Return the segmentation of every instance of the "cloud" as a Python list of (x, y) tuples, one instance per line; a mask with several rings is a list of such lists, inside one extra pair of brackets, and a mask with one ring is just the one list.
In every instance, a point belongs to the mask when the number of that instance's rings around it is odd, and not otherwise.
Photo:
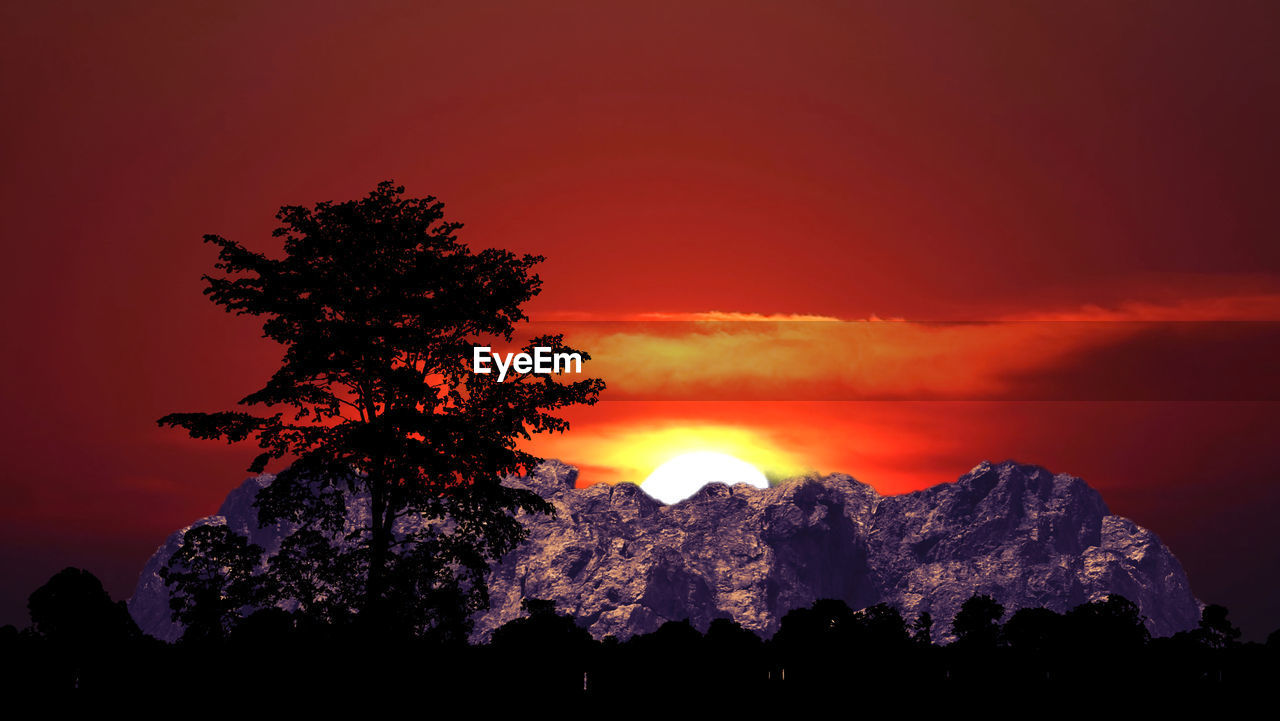
[(584, 322), (767, 322), (794, 321), (838, 321), (842, 319), (832, 316), (805, 314), (765, 314), (746, 312), (716, 311), (717, 310), (694, 312), (640, 312), (617, 315), (606, 315), (598, 313), (575, 311), (552, 311), (539, 313), (535, 320), (542, 322), (553, 321)]
[(832, 316), (801, 314), (766, 314), (718, 311), (670, 313), (637, 313), (630, 319), (639, 321), (712, 322), (801, 322), (824, 321), (840, 321), (841, 319)]
[(1252, 293), (1245, 294), (1189, 298), (1170, 302), (1155, 302), (1140, 300), (1125, 301), (1110, 307), (1090, 304), (1059, 311), (1034, 311), (1006, 316), (1006, 320), (1118, 322), (1134, 321), (1155, 322), (1260, 321), (1280, 321), (1280, 293)]
[[(842, 320), (819, 315), (734, 312), (634, 313), (619, 321), (598, 319), (536, 324), (541, 332), (563, 332), (570, 345), (590, 351), (589, 373), (606, 379), (608, 398), (616, 400), (1020, 400), (1229, 398), (1270, 397), (1274, 389), (1262, 364), (1280, 331), (1280, 295), (1256, 294), (1192, 299), (1168, 303), (1130, 301), (1107, 307), (1090, 305), (1062, 311), (1038, 311), (975, 322), (864, 319)], [(1252, 380), (1227, 388), (1210, 376), (1242, 375)]]
[(812, 321), (729, 320), (596, 323), (564, 327), (567, 342), (590, 351), (589, 373), (605, 378), (611, 399), (722, 400), (809, 400), (952, 399), (998, 397), (1013, 389), (1006, 379), (1032, 368), (1047, 366), (1081, 348), (1113, 342), (1121, 329), (1093, 326), (1085, 328), (1046, 323), (922, 323), (907, 321)]

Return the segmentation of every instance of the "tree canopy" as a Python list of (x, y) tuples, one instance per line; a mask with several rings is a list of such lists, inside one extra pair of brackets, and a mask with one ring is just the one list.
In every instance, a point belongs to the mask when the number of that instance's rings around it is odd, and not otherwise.
[(984, 594), (976, 594), (965, 601), (953, 619), (952, 628), (958, 642), (984, 648), (994, 647), (999, 639), (1000, 621), (1004, 614), (1004, 607), (992, 597)]
[(141, 633), (122, 602), (113, 602), (99, 580), (89, 571), (67, 566), (29, 596), (28, 606), (33, 630), (39, 635), (64, 648), (73, 656), (84, 653), (86, 649), (123, 643), (139, 637)]
[[(265, 384), (239, 401), (244, 410), (166, 415), (159, 424), (184, 428), (193, 438), (256, 442), (260, 450), (249, 469), (259, 473), (281, 458), (290, 462), (258, 496), (259, 522), (287, 524), (297, 530), (277, 558), (276, 600), (331, 616), (348, 614), (383, 627), (420, 632), (443, 621), (439, 611), (452, 603), (451, 620), (487, 604), (486, 564), (512, 549), (523, 536), (517, 512), (550, 512), (551, 506), (531, 491), (503, 486), (504, 476), (526, 472), (540, 460), (520, 447), (532, 434), (565, 431), (569, 423), (555, 412), (574, 404), (594, 404), (605, 385), (600, 379), (519, 372), (499, 383), (494, 375), (473, 374), (467, 364), (473, 346), (512, 342), (520, 322), (528, 320), (521, 306), (541, 291), (541, 279), (531, 270), (544, 258), (496, 249), (473, 251), (455, 237), (461, 224), (444, 219), (443, 204), (432, 197), (406, 198), (402, 187), (383, 181), (365, 199), (281, 208), (275, 237), (283, 239), (283, 258), (273, 258), (215, 234), (204, 239), (218, 248), (217, 275), (205, 275), (205, 295), (230, 313), (261, 317), (263, 336), (283, 346), (282, 363)], [(590, 356), (553, 335), (531, 338), (524, 347)]]

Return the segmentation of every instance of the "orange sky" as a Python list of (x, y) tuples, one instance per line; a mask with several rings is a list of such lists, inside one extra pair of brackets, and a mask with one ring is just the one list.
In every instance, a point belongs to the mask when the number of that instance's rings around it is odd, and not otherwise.
[[(570, 346), (591, 351), (585, 372), (606, 379), (605, 408), (575, 410), (573, 433), (535, 439), (539, 455), (572, 459), (585, 467), (579, 483), (641, 481), (658, 465), (683, 452), (712, 449), (748, 460), (776, 479), (812, 472), (852, 472), (890, 494), (936, 484), (971, 460), (1034, 459), (1047, 465), (1054, 457), (1070, 468), (1089, 463), (1106, 444), (1132, 444), (1132, 434), (1166, 428), (1168, 415), (1193, 402), (1216, 405), (1280, 400), (1275, 363), (1280, 341), (1280, 324), (1258, 318), (1277, 318), (1278, 297), (1188, 299), (1169, 309), (1153, 305), (1044, 314), (1050, 320), (995, 320), (987, 322), (843, 321), (822, 318), (767, 316), (740, 313), (642, 314), (618, 321), (583, 320), (531, 323), (528, 334), (562, 333)], [(1058, 418), (1078, 416), (1083, 411), (1106, 436), (1058, 427)], [(1108, 416), (1148, 406), (1142, 426), (1118, 430)], [(1084, 433), (1072, 452), (1061, 452), (1068, 433)]]
[[(0, 623), (24, 623), (25, 595), (66, 564), (90, 567), (117, 597), (128, 595), (140, 564), (169, 531), (212, 511), (247, 466), (250, 450), (194, 442), (153, 425), (168, 411), (219, 408), (253, 389), (279, 358), (248, 321), (224, 315), (198, 292), (214, 253), (198, 239), (211, 231), (267, 250), (278, 205), (357, 197), (388, 177), (445, 201), (466, 242), (546, 255), (534, 319), (599, 323), (591, 338), (615, 396), (573, 415), (574, 430), (537, 448), (583, 466), (585, 478), (620, 481), (676, 437), (765, 447), (778, 465), (848, 472), (890, 493), (951, 480), (983, 459), (1013, 458), (1086, 477), (1114, 508), (1155, 529), (1184, 561), (1203, 600), (1228, 604), (1253, 635), (1280, 627), (1280, 589), (1256, 580), (1280, 577), (1280, 553), (1265, 534), (1277, 504), (1275, 329), (1280, 303), (1280, 217), (1275, 213), (1280, 77), (1273, 62), (1278, 11), (1273, 3), (751, 3), (111, 3), (8, 4), (0, 13), (0, 81), (5, 101), (0, 207), (4, 244), (5, 501), (0, 507)], [(686, 353), (719, 362), (706, 373), (671, 375), (662, 363)], [(735, 314), (719, 336), (694, 329), (712, 312)], [(834, 324), (812, 318), (906, 320)], [(833, 351), (805, 366), (807, 348)]]

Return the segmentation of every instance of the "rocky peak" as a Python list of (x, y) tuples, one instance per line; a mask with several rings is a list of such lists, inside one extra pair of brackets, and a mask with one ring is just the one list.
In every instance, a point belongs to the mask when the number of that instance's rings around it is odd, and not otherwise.
[[(556, 494), (556, 505), (568, 511), (554, 518), (529, 518), (530, 539), (492, 570), (493, 607), (477, 621), (480, 637), (519, 614), (520, 594), (555, 600), (595, 634), (625, 636), (652, 630), (663, 621), (689, 619), (702, 628), (717, 616), (728, 616), (768, 636), (786, 612), (820, 598), (840, 598), (856, 609), (885, 601), (898, 607), (909, 620), (924, 610), (936, 617), (938, 637), (947, 638), (950, 621), (962, 602), (975, 593), (988, 593), (1012, 609), (1042, 605), (1060, 611), (1119, 592), (1139, 604), (1157, 635), (1195, 626), (1199, 608), (1179, 563), (1151, 532), (1111, 514), (1099, 494), (1079, 478), (1008, 460), (997, 464), (983, 462), (956, 481), (897, 496), (882, 496), (871, 487), (843, 474), (797, 478), (766, 489), (710, 483), (680, 503), (662, 506), (633, 485), (597, 486)], [(627, 513), (610, 501), (621, 493)]]
[[(506, 483), (534, 490), (555, 505), (556, 515), (522, 515), (529, 536), (521, 546), (491, 568), (491, 609), (476, 619), (476, 638), (483, 640), (497, 627), (521, 615), (521, 601), (528, 597), (549, 599), (598, 637), (612, 634), (621, 638), (654, 630), (665, 621), (686, 619), (703, 629), (716, 617), (732, 617), (750, 629), (770, 636), (785, 613), (821, 598), (840, 598), (857, 610), (883, 601), (897, 607), (909, 621), (925, 610), (935, 617), (935, 638), (946, 638), (958, 605), (976, 592), (992, 595), (1009, 610), (1039, 605), (1061, 611), (1117, 592), (1139, 604), (1153, 633), (1164, 635), (1195, 626), (1200, 610), (1178, 561), (1151, 531), (1110, 513), (1099, 494), (1080, 479), (1032, 465), (983, 462), (954, 482), (896, 496), (882, 496), (871, 487), (843, 474), (797, 478), (768, 488), (710, 483), (680, 503), (663, 505), (633, 484), (577, 486), (578, 469), (558, 461), (549, 461)], [(182, 541), (179, 530), (149, 560), (129, 607), (138, 623), (150, 633), (170, 640), (181, 631), (168, 621), (166, 589), (155, 574)], [(273, 553), (288, 528), (257, 529), (252, 497), (273, 478), (265, 475), (250, 479), (230, 494), (217, 515), (197, 522), (225, 522)], [(354, 522), (364, 509), (357, 498), (348, 507)]]

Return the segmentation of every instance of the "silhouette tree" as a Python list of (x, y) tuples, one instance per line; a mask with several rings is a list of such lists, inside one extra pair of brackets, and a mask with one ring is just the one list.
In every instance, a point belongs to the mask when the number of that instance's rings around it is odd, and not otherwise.
[(578, 626), (572, 616), (557, 614), (554, 601), (530, 598), (523, 601), (521, 606), (529, 615), (511, 621), (494, 631), (491, 643), (493, 653), (498, 657), (500, 666), (515, 668), (528, 658), (537, 657), (539, 662), (523, 671), (518, 684), (521, 689), (543, 693), (554, 691), (561, 693), (581, 690), (595, 642), (589, 632)]
[(170, 589), (170, 604), (173, 620), (186, 626), (182, 640), (190, 642), (214, 641), (226, 638), (244, 612), (264, 600), (262, 579), (255, 575), (264, 550), (222, 524), (208, 524), (190, 529), (184, 534), (183, 543), (159, 572), (160, 577)]
[(1000, 628), (998, 624), (1004, 613), (1004, 607), (990, 596), (978, 594), (971, 597), (964, 602), (953, 620), (953, 632), (957, 638), (957, 642), (970, 646), (984, 648), (993, 648), (998, 643)]
[(666, 621), (651, 633), (633, 636), (627, 643), (626, 648), (633, 687), (637, 684), (650, 688), (659, 688), (673, 694), (691, 695), (695, 689), (703, 684), (707, 663), (707, 650), (704, 638), (688, 619), (677, 621)]
[(72, 648), (81, 649), (114, 645), (137, 639), (142, 634), (122, 602), (113, 602), (99, 580), (87, 570), (69, 567), (56, 574), (46, 583), (29, 596), (28, 607), (34, 631), (51, 642)]
[(353, 620), (360, 605), (363, 588), (360, 582), (364, 572), (364, 555), (358, 551), (345, 552), (331, 541), (329, 535), (313, 528), (302, 528), (283, 539), (280, 549), (270, 559), (266, 580), (266, 597), (278, 603), (282, 602), (313, 621), (325, 624), (341, 624)]
[(47, 643), (54, 656), (54, 665), (65, 680), (64, 685), (91, 686), (96, 679), (103, 682), (112, 676), (110, 665), (124, 655), (129, 647), (141, 639), (142, 635), (123, 602), (113, 602), (99, 580), (87, 570), (69, 567), (58, 573), (29, 596), (28, 608), (35, 636)]
[(861, 642), (877, 650), (898, 649), (905, 647), (910, 638), (905, 622), (897, 608), (886, 603), (878, 603), (854, 614), (856, 634)]
[(1083, 653), (1096, 652), (1103, 650), (1113, 653), (1132, 651), (1142, 647), (1149, 641), (1150, 636), (1139, 607), (1133, 602), (1118, 594), (1111, 594), (1107, 598), (1077, 606), (1066, 614), (1068, 640)]
[(1240, 629), (1232, 625), (1228, 617), (1228, 609), (1220, 605), (1214, 604), (1208, 604), (1202, 611), (1201, 619), (1195, 632), (1198, 642), (1209, 648), (1220, 649), (1231, 647), (1237, 643), (1241, 633)]
[(1029, 607), (1017, 610), (1004, 625), (1002, 629), (1002, 637), (1005, 644), (1018, 653), (1035, 657), (1046, 656), (1059, 649), (1063, 639), (1065, 621), (1062, 615), (1049, 609)]
[(927, 611), (923, 611), (918, 615), (916, 620), (912, 626), (913, 633), (912, 637), (915, 642), (922, 646), (928, 646), (932, 645), (932, 635), (933, 619), (931, 614)]
[(707, 656), (707, 667), (704, 672), (709, 681), (719, 687), (743, 690), (753, 687), (766, 677), (767, 671), (764, 661), (764, 644), (760, 637), (730, 618), (721, 617), (712, 620), (704, 637)]
[[(540, 291), (541, 280), (530, 270), (544, 258), (488, 248), (474, 253), (454, 236), (461, 224), (444, 220), (443, 205), (433, 198), (405, 198), (403, 188), (385, 181), (362, 200), (281, 208), (276, 236), (284, 239), (284, 258), (274, 259), (214, 234), (204, 238), (219, 248), (219, 277), (205, 276), (207, 296), (230, 313), (262, 317), (264, 336), (284, 346), (283, 363), (261, 388), (239, 402), (260, 412), (175, 413), (159, 419), (160, 425), (182, 427), (197, 439), (254, 440), (261, 450), (249, 470), (260, 473), (273, 459), (294, 459), (258, 497), (259, 523), (289, 522), (299, 529), (327, 534), (332, 553), (358, 553), (347, 565), (359, 573), (343, 590), (359, 589), (355, 613), (371, 629), (421, 632), (441, 618), (463, 618), (488, 603), (484, 575), (488, 562), (510, 551), (524, 535), (516, 512), (550, 512), (552, 507), (532, 491), (502, 486), (501, 478), (530, 469), (540, 460), (517, 447), (533, 433), (564, 431), (569, 424), (554, 411), (577, 403), (594, 404), (605, 384), (592, 377), (565, 383), (557, 376), (516, 371), (500, 383), (496, 374), (473, 374), (469, 366), (472, 346), (511, 343), (517, 323), (527, 319), (520, 307)], [(547, 346), (554, 353), (584, 353), (565, 346), (561, 335), (532, 338), (524, 350)], [(369, 505), (355, 529), (345, 529), (347, 506), (358, 497)], [(301, 593), (304, 570), (294, 565), (288, 593)], [(445, 600), (463, 607), (442, 615), (428, 608)], [(312, 536), (295, 543), (295, 549), (325, 550)]]
[(781, 618), (778, 631), (770, 641), (778, 667), (779, 677), (784, 676), (790, 682), (809, 684), (823, 684), (850, 672), (855, 660), (850, 652), (860, 631), (860, 621), (845, 601), (838, 599), (817, 599), (810, 607), (793, 609)]
[(845, 601), (838, 599), (817, 599), (810, 607), (793, 609), (780, 619), (780, 630), (774, 638), (785, 645), (797, 644), (803, 647), (834, 647), (848, 642), (849, 638), (854, 631), (857, 620), (854, 613)]

